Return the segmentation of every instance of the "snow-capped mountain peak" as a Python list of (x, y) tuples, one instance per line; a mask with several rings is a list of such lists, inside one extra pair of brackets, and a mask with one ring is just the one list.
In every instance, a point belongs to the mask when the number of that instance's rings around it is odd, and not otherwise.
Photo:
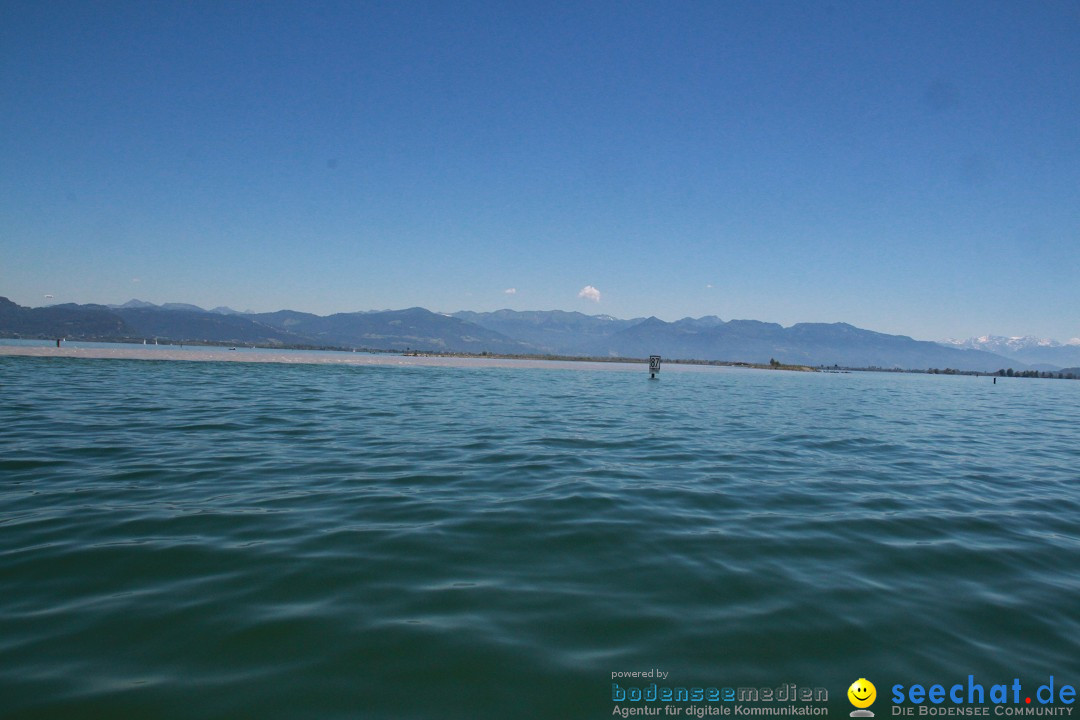
[(950, 339), (943, 342), (952, 346), (998, 352), (1005, 350), (1017, 351), (1040, 347), (1059, 347), (1063, 345), (1056, 340), (1039, 338), (1032, 336), (1010, 336), (1012, 337), (989, 335), (985, 335), (965, 340)]
[(1080, 363), (1080, 338), (1074, 338), (1063, 344), (1053, 339), (1038, 338), (1033, 336), (1006, 336), (984, 335), (964, 340), (952, 339), (941, 342), (946, 346), (964, 349), (982, 350), (1030, 364), (1051, 367), (1073, 367)]

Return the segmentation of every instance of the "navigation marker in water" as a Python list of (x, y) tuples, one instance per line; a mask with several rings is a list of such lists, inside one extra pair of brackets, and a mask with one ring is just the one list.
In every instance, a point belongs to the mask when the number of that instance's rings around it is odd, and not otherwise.
[(657, 355), (651, 355), (649, 359), (649, 365), (650, 379), (656, 379), (656, 374), (660, 373), (661, 356)]

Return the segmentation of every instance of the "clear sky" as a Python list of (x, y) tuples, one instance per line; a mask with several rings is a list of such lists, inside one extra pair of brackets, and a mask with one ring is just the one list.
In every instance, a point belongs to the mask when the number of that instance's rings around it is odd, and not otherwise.
[(241, 2), (0, 2), (0, 293), (23, 305), (140, 299), (260, 310), (289, 308), (317, 313), (422, 306), (433, 310), (556, 309), (669, 319), (710, 314), (778, 322), (839, 321), (927, 340), (983, 334), (1032, 334), (1066, 340), (1080, 334), (1080, 2), (771, 2)]

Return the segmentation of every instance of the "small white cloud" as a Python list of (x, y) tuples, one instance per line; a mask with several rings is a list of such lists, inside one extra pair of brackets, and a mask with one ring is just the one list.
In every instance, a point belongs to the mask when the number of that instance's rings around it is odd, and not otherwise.
[(712, 289), (714, 286), (711, 284), (706, 284), (706, 288), (708, 289)]
[(132, 278), (132, 283), (136, 283), (136, 284), (141, 282), (141, 279), (136, 277), (137, 278)]
[(517, 291), (516, 288), (509, 288), (504, 291), (505, 294), (512, 295), (516, 294)]
[(579, 298), (587, 299), (598, 303), (600, 300), (601, 294), (599, 290), (591, 285), (586, 285), (578, 294)]

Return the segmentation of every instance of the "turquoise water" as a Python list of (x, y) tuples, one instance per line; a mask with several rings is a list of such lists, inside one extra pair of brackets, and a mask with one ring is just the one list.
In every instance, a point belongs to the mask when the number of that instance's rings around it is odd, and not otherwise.
[(205, 363), (0, 357), (0, 717), (24, 718), (604, 718), (612, 714), (611, 673), (661, 668), (674, 686), (827, 686), (830, 717), (847, 717), (846, 688), (859, 676), (877, 683), (881, 718), (890, 685), (962, 681), (971, 673), (984, 682), (1080, 681), (1080, 382), (879, 374), (814, 374), (718, 369), (670, 373), (651, 383), (643, 372)]

